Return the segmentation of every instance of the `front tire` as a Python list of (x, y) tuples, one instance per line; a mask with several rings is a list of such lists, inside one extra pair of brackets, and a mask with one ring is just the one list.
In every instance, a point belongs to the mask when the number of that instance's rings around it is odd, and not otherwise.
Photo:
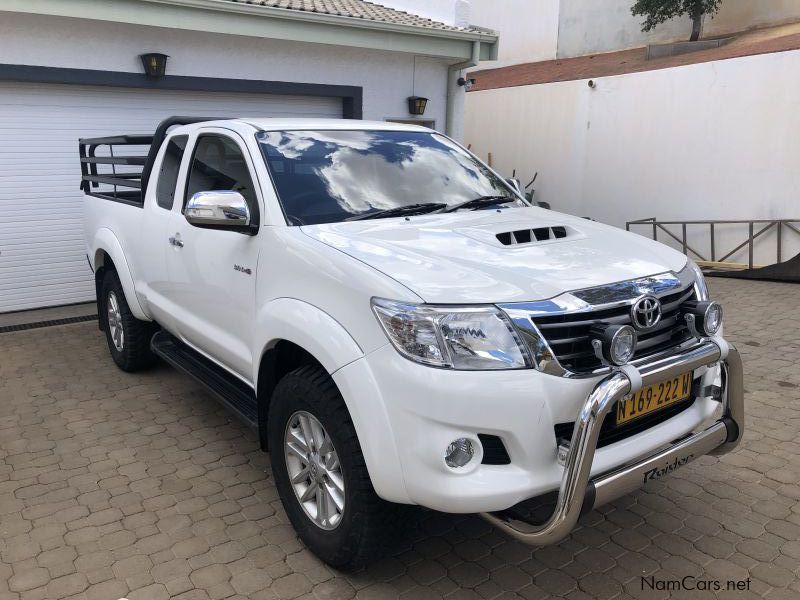
[(157, 358), (150, 349), (150, 342), (158, 327), (154, 323), (135, 319), (129, 307), (119, 277), (115, 271), (107, 271), (104, 276), (102, 288), (102, 308), (100, 314), (105, 332), (109, 350), (114, 361), (119, 368), (127, 372), (135, 372), (149, 367), (156, 363)]
[(271, 465), (277, 488), (287, 515), (301, 539), (311, 551), (331, 566), (347, 570), (355, 569), (374, 559), (379, 550), (387, 514), (391, 505), (379, 498), (373, 489), (353, 424), (342, 397), (329, 375), (317, 366), (305, 366), (290, 372), (279, 381), (274, 391), (269, 411), (268, 426)]

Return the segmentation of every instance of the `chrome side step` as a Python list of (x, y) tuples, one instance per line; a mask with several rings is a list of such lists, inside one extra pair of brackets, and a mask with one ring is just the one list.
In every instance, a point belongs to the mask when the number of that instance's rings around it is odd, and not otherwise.
[(257, 431), (258, 415), (258, 408), (256, 395), (253, 389), (221, 367), (194, 350), (167, 332), (162, 330), (155, 334), (151, 341), (151, 348), (153, 352), (173, 367), (187, 374), (201, 384), (218, 400), (231, 411), (245, 424)]

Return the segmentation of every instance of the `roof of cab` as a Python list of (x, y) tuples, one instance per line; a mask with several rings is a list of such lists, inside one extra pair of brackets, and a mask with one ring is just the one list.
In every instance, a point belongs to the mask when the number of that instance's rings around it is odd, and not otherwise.
[(379, 121), (369, 121), (342, 119), (298, 118), (221, 118), (215, 119), (203, 120), (183, 125), (177, 125), (169, 131), (169, 136), (178, 135), (185, 135), (202, 129), (216, 127), (239, 130), (243, 135), (248, 128), (253, 132), (271, 131), (396, 131), (433, 133), (431, 129), (419, 125)]
[(341, 119), (297, 118), (243, 118), (237, 120), (247, 123), (261, 131), (308, 130), (377, 130), (400, 131), (430, 131), (430, 129), (419, 125), (381, 121), (372, 121)]

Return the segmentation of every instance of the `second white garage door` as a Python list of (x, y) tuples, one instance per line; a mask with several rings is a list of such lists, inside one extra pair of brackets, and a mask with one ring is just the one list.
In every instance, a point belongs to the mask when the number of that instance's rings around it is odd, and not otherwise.
[(100, 87), (0, 82), (0, 264), (0, 313), (4, 312), (94, 300), (94, 283), (86, 261), (81, 222), (82, 193), (79, 189), (80, 171), (78, 156), (78, 138), (119, 134), (152, 133), (160, 120), (173, 115), (264, 117), (277, 116), (342, 118), (342, 103), (340, 98), (161, 91)]

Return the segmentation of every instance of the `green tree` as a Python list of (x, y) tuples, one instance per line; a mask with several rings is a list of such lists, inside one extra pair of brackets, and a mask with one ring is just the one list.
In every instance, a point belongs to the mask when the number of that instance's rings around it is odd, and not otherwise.
[(647, 32), (652, 30), (657, 26), (673, 18), (687, 15), (694, 21), (690, 40), (695, 41), (699, 39), (701, 33), (703, 16), (709, 14), (714, 15), (719, 11), (722, 0), (637, 0), (631, 10), (634, 16), (646, 16), (645, 20), (642, 24), (642, 31)]

